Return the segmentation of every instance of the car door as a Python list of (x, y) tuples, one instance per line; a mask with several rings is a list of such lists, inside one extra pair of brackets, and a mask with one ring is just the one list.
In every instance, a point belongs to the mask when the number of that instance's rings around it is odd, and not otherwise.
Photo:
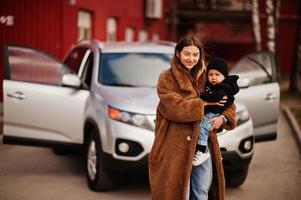
[(70, 71), (64, 64), (38, 50), (14, 46), (7, 46), (5, 49), (5, 71), (3, 85), (3, 94), (4, 122), (3, 139), (4, 143), (8, 143), (32, 145), (45, 146), (78, 144), (82, 144), (85, 105), (89, 94), (89, 90), (62, 86), (61, 81), (62, 76)]
[(237, 100), (242, 101), (247, 107), (249, 111), (253, 121), (256, 141), (263, 141), (276, 139), (277, 135), (277, 123), (278, 119), (279, 105), (280, 91), (278, 83), (276, 80), (276, 68), (273, 53), (266, 51), (249, 54), (245, 56), (236, 63), (233, 67), (230, 73), (239, 75), (238, 83), (240, 87), (240, 91), (237, 95)]

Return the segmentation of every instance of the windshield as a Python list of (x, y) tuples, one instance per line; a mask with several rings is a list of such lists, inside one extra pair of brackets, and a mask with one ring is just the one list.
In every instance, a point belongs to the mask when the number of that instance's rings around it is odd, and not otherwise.
[(172, 54), (156, 53), (105, 53), (101, 55), (100, 70), (98, 80), (101, 84), (115, 86), (141, 87), (155, 87), (157, 83), (158, 77), (161, 72), (169, 67), (169, 63), (172, 56)]

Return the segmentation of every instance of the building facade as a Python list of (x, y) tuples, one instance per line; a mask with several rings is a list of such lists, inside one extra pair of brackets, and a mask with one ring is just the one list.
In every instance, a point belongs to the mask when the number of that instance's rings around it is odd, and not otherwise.
[[(95, 38), (104, 41), (134, 41), (159, 40), (171, 40), (175, 41), (180, 37), (188, 33), (196, 33), (205, 40), (207, 53), (211, 56), (217, 55), (226, 58), (230, 65), (246, 54), (258, 50), (258, 45), (263, 50), (268, 49), (269, 37), (271, 33), (269, 26), (270, 19), (267, 13), (268, 3), (274, 0), (143, 0), (42, 0), (0, 0), (0, 46), (9, 44), (34, 47), (43, 50), (59, 59), (63, 58), (70, 46), (82, 40)], [(288, 74), (292, 66), (294, 46), (297, 32), (297, 0), (281, 1), (279, 16), (277, 37), (275, 38), (277, 45), (278, 63), (280, 74)], [(257, 7), (259, 24), (258, 35), (254, 33), (253, 2), (257, 2)], [(0, 53), (0, 76), (3, 77), (3, 53)], [(2, 84), (0, 85), (0, 93), (2, 100)]]
[[(177, 36), (183, 35), (191, 32), (199, 34), (204, 40), (207, 45), (207, 51), (210, 56), (221, 56), (226, 58), (230, 65), (234, 63), (240, 58), (248, 53), (259, 50), (273, 50), (277, 57), (277, 61), (279, 74), (284, 75), (288, 75), (293, 63), (293, 59), (294, 45), (296, 40), (298, 17), (298, 0), (288, 0), (284, 1), (276, 0), (178, 0), (174, 10), (171, 11), (176, 14), (170, 16), (177, 16), (177, 20), (173, 20)], [(257, 12), (258, 27), (254, 27), (254, 13)], [(277, 14), (277, 1), (279, 7), (279, 11)], [(276, 29), (270, 27), (274, 24)], [(254, 11), (254, 4), (257, 5)]]
[[(102, 41), (127, 41), (164, 40), (169, 39), (168, 34), (168, 28), (166, 25), (166, 17), (168, 13), (168, 0), (125, 0), (45, 0), (0, 0), (0, 43), (1, 49), (5, 44), (27, 46), (43, 50), (59, 59), (63, 58), (70, 46), (82, 40), (95, 38)], [(3, 78), (3, 54), (1, 50), (0, 59), (1, 66), (0, 75)], [(1, 100), (2, 98), (2, 83), (1, 85)]]

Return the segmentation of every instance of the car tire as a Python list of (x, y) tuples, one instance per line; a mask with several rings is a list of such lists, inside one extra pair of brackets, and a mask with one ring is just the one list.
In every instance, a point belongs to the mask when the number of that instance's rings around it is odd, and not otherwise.
[(96, 129), (92, 129), (87, 139), (85, 146), (85, 168), (87, 180), (89, 186), (91, 190), (96, 191), (103, 191), (110, 190), (113, 188), (114, 182), (112, 177), (108, 171), (104, 166), (103, 161), (103, 155), (99, 135)]
[(247, 177), (248, 173), (248, 167), (244, 167), (246, 168), (239, 169), (228, 171), (225, 173), (226, 179), (226, 186), (229, 187), (238, 187), (243, 184)]

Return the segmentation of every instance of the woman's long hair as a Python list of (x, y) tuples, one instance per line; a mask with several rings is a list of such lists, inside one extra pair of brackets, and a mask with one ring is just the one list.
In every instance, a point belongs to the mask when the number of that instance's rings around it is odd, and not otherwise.
[[(196, 37), (191, 35), (187, 35), (189, 36), (182, 37), (178, 42), (175, 47), (175, 51), (173, 59), (173, 62), (179, 70), (183, 72), (188, 75), (188, 77), (192, 79), (192, 82), (196, 82), (197, 80), (198, 75), (201, 70), (202, 73), (205, 69), (204, 58), (205, 60), (205, 53), (203, 47), (203, 43)], [(190, 71), (181, 63), (180, 58), (176, 55), (179, 55), (183, 48), (187, 46), (192, 46), (190, 45), (196, 46), (199, 50), (200, 54), (200, 58), (198, 62)]]

